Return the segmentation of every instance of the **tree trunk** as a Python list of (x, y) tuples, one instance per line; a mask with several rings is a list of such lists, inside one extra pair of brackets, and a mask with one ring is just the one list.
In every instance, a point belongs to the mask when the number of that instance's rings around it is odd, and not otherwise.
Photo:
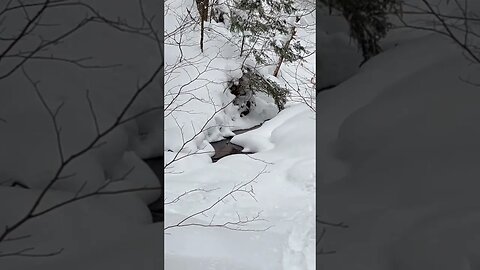
[(242, 33), (242, 38), (241, 47), (240, 56), (244, 55), (243, 54), (245, 42), (245, 35), (246, 34)]
[(284, 54), (287, 50), (296, 33), (296, 31), (295, 27), (292, 27), (292, 33), (289, 39), (285, 44), (282, 50), (283, 53), (281, 54), (278, 62), (274, 72), (273, 74), (276, 78), (277, 77), (281, 66), (284, 60)]
[(201, 52), (205, 51), (204, 50), (204, 45), (203, 47), (204, 39), (204, 22), (207, 21), (208, 21), (208, 9), (209, 1), (207, 0), (196, 0), (197, 8), (199, 12), (200, 16), (201, 31), (200, 44)]
[(196, 0), (197, 8), (198, 10), (202, 21), (208, 21), (208, 15), (209, 5), (209, 1), (207, 0)]
[(200, 42), (200, 47), (202, 54), (204, 51), (203, 47), (204, 39), (204, 22), (205, 21), (201, 20), (201, 31), (200, 35), (201, 33)]

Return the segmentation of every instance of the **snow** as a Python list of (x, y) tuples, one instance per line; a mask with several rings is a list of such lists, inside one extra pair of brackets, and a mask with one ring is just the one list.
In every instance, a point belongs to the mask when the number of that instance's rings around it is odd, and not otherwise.
[[(29, 253), (42, 254), (63, 250), (61, 254), (42, 258), (6, 257), (2, 258), (0, 265), (6, 269), (62, 269), (67, 266), (71, 269), (85, 269), (81, 267), (92, 269), (102, 269), (116, 265), (136, 263), (151, 260), (152, 251), (142, 254), (148, 248), (162, 246), (159, 238), (163, 232), (160, 225), (146, 225), (151, 222), (150, 212), (145, 204), (137, 198), (127, 195), (92, 198), (60, 208), (46, 215), (33, 219), (18, 230), (13, 236), (20, 236), (31, 234), (31, 237), (18, 241), (4, 242), (2, 247), (7, 251), (12, 252), (31, 247), (36, 248)], [(24, 215), (33, 202), (33, 198), (38, 195), (39, 191), (33, 191), (16, 188), (1, 187), (1, 209), (2, 217), (1, 226), (4, 227)], [(70, 198), (72, 194), (68, 192), (52, 191), (42, 205), (41, 210)], [(141, 246), (146, 245), (141, 250), (135, 250), (135, 246)], [(11, 211), (12, 204), (16, 206), (16, 211)], [(120, 260), (117, 254), (124, 254)], [(127, 253), (122, 249), (130, 249)], [(159, 266), (159, 260), (154, 265)], [(128, 260), (136, 257), (135, 261)], [(156, 269), (154, 267), (145, 269)]]
[[(332, 91), (322, 92), (318, 95), (318, 100), (322, 100), (322, 106), (319, 106), (318, 113), (318, 120), (322, 125), (322, 131), (319, 135), (318, 145), (319, 149), (326, 149), (319, 152), (319, 164), (330, 164), (320, 171), (320, 181), (332, 181), (340, 178), (344, 169), (332, 158), (333, 154), (331, 148), (332, 143), (336, 138), (338, 129), (345, 119), (355, 111), (369, 103), (378, 93), (399, 82), (408, 82), (411, 75), (429, 67), (437, 65), (440, 60), (436, 52), (447, 58), (452, 54), (459, 56), (455, 46), (442, 37), (435, 35), (429, 35), (421, 39), (415, 39), (397, 46), (374, 58), (363, 66), (361, 71), (350, 79), (335, 88), (335, 95), (332, 95)], [(390, 65), (393, 57), (396, 65)], [(362, 91), (353, 91), (350, 89), (362, 89)], [(411, 66), (415, 58), (415, 65)]]
[(357, 48), (355, 41), (350, 38), (348, 25), (345, 19), (341, 16), (329, 16), (325, 15), (319, 17), (317, 22), (318, 28), (317, 38), (320, 42), (317, 47), (316, 56), (318, 64), (318, 89), (339, 84), (343, 82), (358, 72), (358, 67), (363, 59), (361, 53)]
[[(98, 134), (94, 117), (101, 132), (110, 127), (140, 85), (148, 79), (158, 65), (159, 54), (157, 44), (146, 38), (119, 31), (100, 23), (86, 26), (66, 39), (39, 54), (76, 59), (92, 57), (82, 64), (99, 65), (123, 64), (112, 68), (81, 68), (69, 62), (32, 59), (10, 76), (0, 81), (0, 125), (0, 227), (11, 226), (26, 215), (61, 165), (61, 155), (66, 159), (85, 148)], [(108, 196), (94, 196), (59, 208), (28, 221), (7, 237), (10, 238), (31, 235), (17, 241), (2, 241), (0, 249), (0, 269), (132, 269), (134, 265), (142, 269), (158, 269), (161, 264), (157, 255), (163, 235), (163, 224), (153, 224), (147, 204), (158, 198), (160, 190)], [(112, 181), (104, 191), (116, 191), (127, 188), (159, 187), (159, 181), (142, 159), (161, 155), (163, 135), (161, 113), (158, 109), (161, 95), (158, 76), (125, 113), (125, 119), (147, 110), (152, 111), (120, 126), (99, 141), (98, 146), (70, 162), (60, 175), (61, 179), (47, 192), (36, 213), (81, 194), (89, 193)], [(87, 16), (86, 6), (62, 6), (50, 8), (42, 17), (42, 23), (52, 26), (37, 28), (33, 34), (47, 41), (69, 29)], [(86, 1), (104, 16), (124, 17), (131, 24), (140, 24), (138, 4), (130, 1), (101, 1)], [(5, 12), (9, 26), (6, 35), (18, 31), (14, 27), (24, 25), (24, 10)], [(52, 119), (29, 79), (34, 82), (50, 111), (58, 110), (56, 121), (60, 131), (60, 140), (56, 135)], [(43, 257), (3, 256), (7, 253), (27, 249), (29, 254), (44, 254), (64, 250), (59, 254)], [(38, 43), (38, 38), (26, 38), (11, 53), (29, 50)], [(0, 70), (2, 75), (15, 61), (2, 59)], [(150, 12), (158, 12), (157, 3), (144, 1), (145, 8)], [(28, 189), (9, 186), (16, 181), (26, 185)], [(0, 44), (2, 52), (9, 42)], [(62, 150), (60, 155), (58, 144), (59, 140)], [(91, 106), (96, 114), (93, 118)], [(158, 19), (153, 23), (158, 27)]]
[[(238, 232), (221, 230), (209, 228), (204, 228), (200, 230), (192, 228), (185, 228), (183, 232), (165, 236), (165, 245), (169, 251), (166, 255), (165, 269), (183, 269), (187, 270), (196, 269), (229, 269), (237, 270), (258, 269), (281, 269), (281, 261), (279, 260), (281, 241), (281, 237), (274, 233), (263, 233), (255, 235), (245, 235), (245, 232)], [(244, 246), (247, 241), (250, 248)], [(208, 247), (205, 245), (208, 241)]]
[[(172, 9), (166, 16), (165, 31), (170, 38), (166, 40), (165, 50), (171, 52), (166, 61), (166, 71), (171, 70), (171, 77), (166, 73), (166, 93), (165, 104), (182, 104), (180, 110), (167, 110), (165, 120), (165, 184), (165, 267), (170, 270), (209, 269), (251, 269), (255, 270), (280, 269), (310, 270), (315, 268), (315, 137), (314, 86), (310, 79), (315, 77), (315, 54), (308, 56), (303, 63), (283, 63), (279, 78), (272, 76), (275, 65), (258, 66), (259, 71), (263, 76), (308, 98), (305, 102), (293, 91), (284, 110), (279, 112), (272, 98), (259, 92), (255, 97), (256, 106), (244, 117), (240, 117), (238, 108), (231, 103), (235, 96), (229, 93), (229, 84), (238, 81), (242, 74), (240, 68), (244, 62), (257, 67), (253, 58), (242, 59), (239, 55), (240, 40), (236, 40), (224, 24), (205, 21), (205, 41), (203, 54), (199, 48), (200, 31), (197, 25), (192, 25), (182, 36), (173, 30), (180, 24), (176, 19), (178, 10), (192, 9), (193, 1), (171, 0), (165, 4)], [(214, 150), (210, 143), (233, 135), (231, 142), (242, 146), (244, 152), (252, 151), (256, 153), (231, 155), (212, 163), (211, 159)], [(315, 50), (315, 14), (303, 17), (297, 36), (311, 52)], [(240, 185), (249, 183), (243, 190), (226, 197), (218, 204), (218, 200)], [(262, 124), (259, 128), (237, 135), (233, 131), (253, 127)], [(258, 219), (239, 225), (238, 221), (255, 218), (258, 214)], [(181, 52), (176, 41), (182, 40)], [(179, 62), (180, 56), (189, 64)], [(230, 229), (225, 228), (222, 224), (230, 224)]]
[(319, 158), (318, 214), (324, 221), (343, 222), (350, 227), (345, 229), (327, 227), (327, 233), (321, 244), (325, 250), (335, 250), (336, 254), (319, 256), (320, 269), (478, 269), (479, 225), (478, 176), (480, 172), (477, 165), (479, 148), (478, 138), (480, 134), (478, 106), (480, 95), (478, 88), (459, 79), (460, 77), (473, 79), (478, 77), (478, 70), (462, 54), (460, 49), (450, 40), (437, 34), (428, 34), (411, 31), (394, 30), (386, 41), (386, 50), (365, 64), (358, 73), (332, 90), (320, 94), (318, 98), (318, 136)]
[[(251, 155), (234, 155), (226, 157), (209, 166), (200, 166), (189, 169), (189, 165), (181, 168), (186, 170), (180, 174), (168, 175), (165, 194), (167, 201), (172, 200), (186, 191), (198, 188), (216, 189), (207, 193), (199, 193), (184, 197), (177, 203), (166, 206), (166, 226), (175, 224), (190, 213), (194, 213), (209, 206), (221, 195), (228, 192), (234, 185), (253, 178), (263, 168), (269, 172), (259, 176), (253, 186), (256, 201), (244, 194), (235, 195), (236, 200), (227, 199), (228, 203), (219, 206), (204, 216), (197, 217), (200, 223), (208, 224), (214, 215), (216, 222), (235, 221), (237, 213), (243, 217), (262, 211), (262, 217), (269, 221), (257, 225), (252, 222), (251, 226), (260, 229), (270, 225), (275, 226), (263, 232), (243, 232), (215, 229), (204, 232), (205, 228), (189, 228), (188, 232), (181, 228), (174, 228), (166, 232), (166, 265), (172, 265), (170, 269), (193, 269), (199, 265), (190, 260), (191, 256), (206, 258), (209, 263), (202, 261), (206, 267), (212, 267), (214, 261), (222, 262), (215, 269), (293, 269), (293, 265), (299, 269), (314, 269), (315, 240), (314, 221), (315, 202), (314, 187), (315, 172), (314, 131), (315, 116), (308, 106), (295, 104), (288, 107), (273, 119), (266, 122), (258, 129), (235, 136), (231, 141), (245, 147), (244, 151), (254, 150), (259, 152)], [(250, 268), (240, 263), (236, 268), (229, 268), (232, 262), (231, 255), (242, 261), (249, 257)], [(208, 248), (202, 247), (202, 254), (195, 248), (196, 242), (210, 241)], [(262, 248), (263, 246), (278, 247), (277, 251)], [(193, 246), (191, 250), (184, 248), (186, 244)], [(250, 252), (255, 255), (256, 260), (251, 257)], [(177, 260), (185, 261), (181, 266)], [(252, 244), (251, 238), (256, 239)], [(188, 161), (194, 163), (196, 159)]]
[[(165, 86), (166, 91), (165, 98), (166, 109), (165, 126), (165, 147), (173, 151), (180, 151), (186, 139), (194, 137), (202, 129), (209, 132), (205, 134), (207, 141), (218, 140), (231, 134), (232, 119), (221, 110), (211, 120), (210, 118), (217, 111), (233, 100), (234, 96), (227, 91), (229, 79), (241, 77), (240, 64), (234, 59), (230, 59), (234, 48), (224, 39), (206, 39), (205, 45), (205, 53), (203, 54), (198, 50), (199, 30), (188, 32), (183, 39), (187, 42), (182, 49), (182, 54), (187, 64), (182, 64), (173, 52), (170, 57), (166, 57)], [(186, 146), (191, 151), (197, 151), (202, 144), (203, 138), (199, 136), (198, 140), (193, 141)], [(177, 52), (177, 45), (170, 45), (167, 39), (164, 51)], [(222, 28), (212, 25), (213, 29), (220, 32), (228, 38), (229, 33)], [(167, 14), (165, 21), (174, 21), (174, 14)], [(175, 29), (176, 25), (167, 25), (165, 29)], [(208, 121), (207, 125), (203, 128), (203, 124)]]

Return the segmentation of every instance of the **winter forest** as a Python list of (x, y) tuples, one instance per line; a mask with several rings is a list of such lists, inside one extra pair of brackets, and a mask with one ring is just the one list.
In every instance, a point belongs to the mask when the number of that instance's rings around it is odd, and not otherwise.
[[(317, 16), (317, 77), (318, 87), (337, 86), (317, 93), (317, 202), (316, 206), (319, 222), (316, 233), (318, 245), (317, 269), (422, 270), (467, 270), (480, 269), (480, 202), (478, 194), (479, 185), (480, 86), (479, 65), (480, 1), (466, 0), (342, 1), (324, 1), (334, 4), (332, 14), (336, 12), (335, 4), (340, 4), (343, 16)], [(346, 32), (350, 34), (361, 50), (351, 47)]]
[(162, 205), (161, 168), (155, 174), (148, 164), (160, 165), (163, 142), (162, 118), (163, 52), (161, 7), (153, 0), (130, 1), (14, 0), (0, 0), (0, 240), (0, 270), (111, 269), (161, 269), (162, 265), (163, 223), (153, 222), (160, 212), (158, 205)]
[(474, 0), (98, 0), (0, 0), (0, 270), (65, 270), (198, 270), (469, 270), (480, 269), (480, 201), (478, 197), (480, 118), (480, 1)]
[(167, 0), (165, 4), (165, 77), (164, 108), (165, 152), (165, 269), (315, 269), (315, 111), (316, 67), (315, 27), (316, 3), (309, 0), (298, 1), (284, 0), (269, 1), (247, 0)]

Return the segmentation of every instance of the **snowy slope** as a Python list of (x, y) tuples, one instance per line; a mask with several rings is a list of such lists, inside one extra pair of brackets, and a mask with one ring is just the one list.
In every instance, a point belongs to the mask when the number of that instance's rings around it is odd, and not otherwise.
[(392, 33), (387, 50), (370, 61), (353, 77), (336, 88), (319, 96), (319, 128), (318, 147), (320, 147), (319, 170), (320, 179), (318, 213), (322, 218), (333, 222), (341, 221), (349, 225), (349, 229), (329, 228), (321, 246), (328, 250), (335, 250), (336, 254), (317, 257), (321, 269), (477, 269), (480, 265), (478, 260), (480, 203), (478, 199), (478, 157), (479, 149), (478, 137), (480, 133), (478, 105), (480, 101), (479, 88), (462, 81), (460, 77), (475, 81), (478, 77), (478, 69), (465, 59), (460, 50), (448, 39), (439, 35), (405, 31)]
[[(2, 229), (14, 224), (26, 215), (61, 165), (61, 158), (58, 145), (59, 140), (65, 159), (85, 148), (97, 135), (96, 121), (100, 132), (110, 127), (140, 85), (148, 79), (161, 62), (157, 44), (148, 38), (121, 31), (105, 24), (91, 22), (62, 41), (40, 52), (39, 56), (72, 59), (86, 59), (83, 64), (89, 66), (116, 65), (110, 68), (85, 68), (68, 61), (32, 59), (22, 66), (25, 72), (20, 69), (0, 82), (0, 157), (0, 222)], [(160, 263), (156, 257), (163, 231), (162, 225), (153, 225), (147, 205), (159, 196), (159, 190), (152, 192), (138, 192), (114, 196), (94, 197), (65, 206), (31, 219), (7, 238), (13, 238), (21, 236), (21, 240), (0, 242), (0, 269), (132, 269), (132, 264), (144, 269), (158, 269)], [(129, 117), (147, 110), (153, 111), (119, 127), (99, 141), (101, 145), (69, 163), (60, 176), (65, 178), (57, 182), (46, 195), (37, 211), (68, 200), (78, 195), (96, 190), (109, 180), (118, 179), (106, 189), (110, 191), (136, 187), (159, 187), (159, 180), (141, 159), (160, 155), (163, 135), (161, 128), (161, 111), (152, 109), (160, 106), (161, 94), (160, 76), (156, 76), (151, 84), (139, 97), (124, 116)], [(80, 1), (78, 5), (50, 7), (41, 17), (42, 26), (37, 28), (29, 38), (20, 41), (11, 53), (32, 49), (41, 39), (49, 40), (68, 30), (91, 14), (86, 3), (98, 12), (110, 18), (123, 18), (133, 25), (141, 24), (139, 4), (129, 1)], [(17, 33), (25, 23), (25, 11), (33, 15), (39, 6), (7, 12), (1, 16), (8, 24), (4, 33), (7, 37)], [(53, 111), (58, 110), (56, 119), (60, 131), (60, 140), (56, 137), (54, 123), (38, 94), (25, 74), (34, 82), (47, 106)], [(25, 249), (26, 254), (41, 255), (64, 249), (60, 254), (49, 256), (5, 256)], [(158, 13), (158, 4), (151, 1), (143, 1), (148, 13)], [(2, 74), (16, 61), (2, 59), (0, 70)], [(25, 185), (28, 189), (9, 186), (16, 181)], [(1, 42), (0, 49), (2, 53), (9, 42)], [(154, 20), (155, 27), (159, 27), (160, 21)]]
[[(206, 22), (204, 53), (199, 49), (200, 31), (198, 23), (189, 24), (175, 18), (191, 19), (181, 11), (189, 9), (195, 17), (197, 10), (193, 1), (171, 0), (165, 4), (170, 8), (166, 12), (166, 61), (165, 162), (168, 166), (165, 175), (165, 267), (170, 270), (209, 269), (261, 269), (310, 270), (315, 268), (315, 228), (314, 223), (315, 201), (315, 131), (314, 94), (315, 54), (310, 55), (302, 65), (295, 63), (282, 65), (279, 78), (271, 76), (276, 65), (260, 67), (261, 73), (284, 87), (298, 89), (299, 93), (293, 92), (285, 109), (279, 113), (271, 98), (260, 94), (256, 98), (256, 107), (245, 117), (241, 117), (237, 107), (229, 103), (236, 97), (229, 92), (229, 83), (242, 76), (241, 67), (244, 60), (239, 55), (239, 43), (223, 23)], [(209, 143), (234, 135), (233, 130), (253, 127), (268, 119), (260, 128), (233, 137), (231, 142), (243, 146), (245, 152), (254, 151), (251, 155), (230, 155), (212, 164), (213, 147)], [(315, 17), (311, 14), (298, 23), (298, 37), (314, 52)], [(239, 185), (252, 181), (244, 190), (224, 198), (220, 203), (216, 204), (219, 199)], [(309, 97), (307, 101), (294, 97), (299, 94)], [(178, 27), (185, 23), (188, 31), (182, 32)], [(209, 211), (196, 214), (205, 209)]]
[[(314, 269), (315, 228), (314, 223), (315, 202), (314, 169), (315, 160), (314, 151), (314, 125), (315, 121), (314, 112), (306, 105), (292, 105), (258, 129), (234, 137), (232, 141), (258, 153), (251, 155), (234, 155), (226, 157), (213, 164), (189, 170), (181, 174), (169, 176), (165, 195), (168, 202), (186, 191), (199, 188), (216, 190), (206, 193), (199, 193), (184, 197), (176, 203), (166, 206), (166, 226), (174, 224), (191, 214), (206, 208), (235, 185), (251, 179), (264, 169), (264, 174), (260, 175), (253, 184), (255, 200), (246, 194), (235, 194), (235, 200), (229, 198), (204, 216), (197, 216), (198, 221), (190, 221), (189, 223), (209, 224), (214, 216), (215, 223), (237, 221), (237, 213), (243, 218), (256, 215), (259, 211), (266, 221), (250, 223), (246, 228), (262, 230), (273, 225), (267, 231), (240, 232), (227, 230), (220, 228), (209, 229), (192, 227), (187, 230), (183, 228), (173, 228), (166, 231), (166, 263), (173, 269), (196, 269), (199, 265), (194, 261), (190, 261), (190, 257), (196, 257), (206, 266), (216, 269)], [(233, 262), (231, 256), (242, 261), (236, 268), (230, 268)], [(203, 245), (204, 240), (209, 243), (208, 248)], [(218, 262), (219, 268), (214, 267), (214, 262)], [(201, 245), (201, 252), (195, 245)], [(255, 268), (241, 268), (249, 265)], [(258, 256), (256, 260), (251, 259)]]

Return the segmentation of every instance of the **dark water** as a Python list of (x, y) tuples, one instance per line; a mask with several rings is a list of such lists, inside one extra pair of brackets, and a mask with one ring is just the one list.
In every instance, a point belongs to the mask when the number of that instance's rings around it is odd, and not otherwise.
[[(147, 164), (153, 171), (156, 175), (160, 182), (162, 187), (164, 186), (164, 179), (163, 170), (164, 160), (163, 156), (159, 157), (144, 160)], [(164, 220), (163, 216), (164, 214), (164, 206), (163, 191), (162, 189), (161, 195), (156, 201), (149, 205), (149, 208), (152, 214), (153, 221), (155, 222), (159, 222)]]
[(159, 156), (161, 157), (152, 158), (144, 160), (147, 164), (153, 171), (159, 179), (162, 179), (163, 177), (163, 173), (164, 167), (163, 169), (164, 164), (164, 160), (163, 156)]
[[(243, 148), (243, 147), (240, 146), (232, 143), (229, 141), (234, 137), (228, 137), (224, 139), (216, 142), (212, 142), (211, 144), (215, 150), (215, 154), (216, 155), (212, 156), (212, 161), (215, 162), (224, 157), (227, 156), (235, 154), (251, 154), (254, 152), (242, 152)], [(261, 126), (261, 124), (251, 128), (239, 130), (234, 131), (235, 135), (238, 135), (246, 132), (252, 130), (256, 129)]]
[[(229, 155), (238, 154), (250, 154), (253, 152), (242, 152), (243, 147), (229, 142), (234, 137), (230, 137), (223, 140), (211, 143), (215, 150), (215, 154), (212, 158), (212, 161), (215, 162), (224, 157)], [(161, 183), (162, 187), (164, 186), (164, 160), (163, 156), (159, 156), (161, 157), (152, 158), (144, 160), (156, 175)], [(160, 222), (164, 220), (164, 206), (163, 189), (161, 195), (156, 201), (149, 205), (149, 208), (152, 214), (153, 222)], [(257, 128), (262, 125), (258, 125), (248, 129), (238, 130), (234, 131), (235, 134), (238, 135)]]

